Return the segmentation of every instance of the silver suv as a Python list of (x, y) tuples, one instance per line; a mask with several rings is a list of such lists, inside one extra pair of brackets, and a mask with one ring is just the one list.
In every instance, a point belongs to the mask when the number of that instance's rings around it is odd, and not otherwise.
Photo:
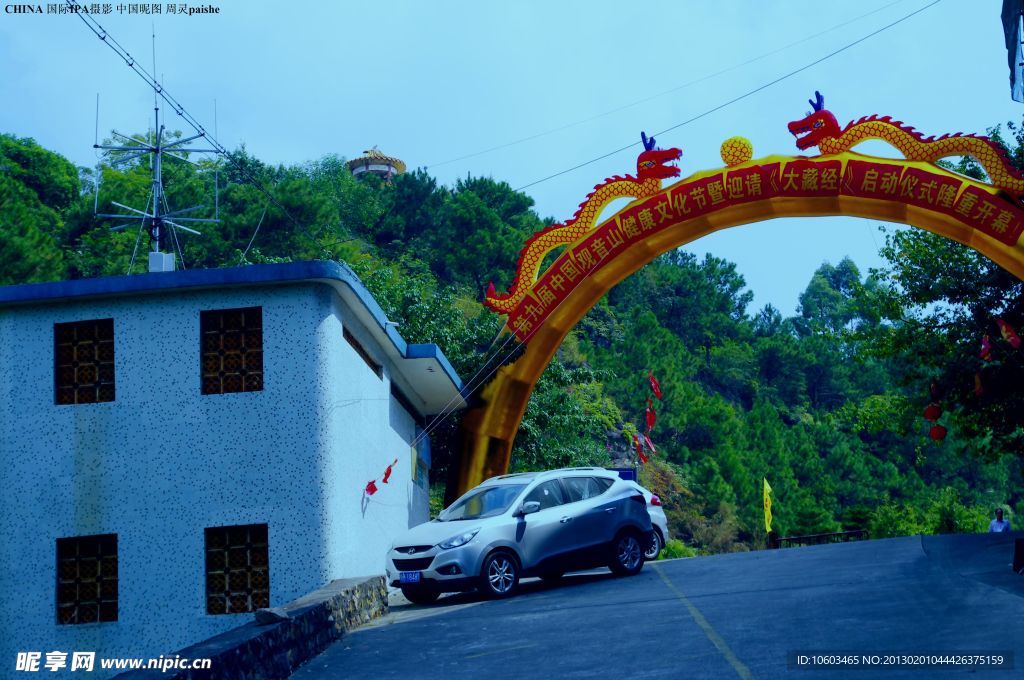
[(568, 571), (607, 566), (617, 575), (634, 575), (642, 569), (645, 551), (652, 541), (652, 526), (645, 497), (635, 486), (620, 479), (615, 473), (599, 468), (570, 468), (551, 471), (513, 474), (492, 478), (466, 493), (435, 519), (415, 527), (396, 539), (387, 557), (388, 582), (400, 587), (406, 598), (415, 603), (430, 603), (442, 593), (478, 589), (489, 597), (508, 597), (516, 591), (520, 577), (532, 576), (555, 580)]

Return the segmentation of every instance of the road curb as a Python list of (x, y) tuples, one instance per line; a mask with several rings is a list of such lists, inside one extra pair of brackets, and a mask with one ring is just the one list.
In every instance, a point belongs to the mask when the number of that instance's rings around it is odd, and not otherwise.
[(383, 575), (336, 580), (273, 611), (273, 616), (260, 617), (273, 622), (265, 624), (253, 621), (168, 655), (163, 658), (211, 659), (210, 670), (166, 672), (156, 669), (132, 671), (115, 676), (125, 680), (191, 680), (198, 677), (211, 680), (226, 680), (238, 678), (285, 678), (350, 631), (386, 614), (389, 609), (387, 589)]

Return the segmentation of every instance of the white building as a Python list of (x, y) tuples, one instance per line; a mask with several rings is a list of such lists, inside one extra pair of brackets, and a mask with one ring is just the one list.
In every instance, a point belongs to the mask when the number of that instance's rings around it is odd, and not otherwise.
[[(349, 268), (325, 261), (166, 273), (0, 287), (0, 667), (12, 670), (17, 652), (89, 651), (101, 656), (157, 657), (247, 622), (256, 607), (279, 606), (336, 578), (382, 573), (392, 535), (427, 519), (428, 439), (411, 448), (429, 415), (464, 406), (461, 380), (436, 345), (408, 345)], [(368, 481), (375, 480), (376, 494), (364, 495)], [(384, 470), (396, 460), (386, 484)]]

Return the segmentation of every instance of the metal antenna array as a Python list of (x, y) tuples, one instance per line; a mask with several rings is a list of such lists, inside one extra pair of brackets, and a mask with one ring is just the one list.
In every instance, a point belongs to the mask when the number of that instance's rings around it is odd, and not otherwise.
[[(206, 206), (202, 205), (173, 210), (169, 206), (163, 184), (163, 162), (164, 156), (188, 163), (195, 163), (181, 153), (219, 153), (218, 149), (184, 147), (188, 143), (205, 136), (205, 130), (189, 137), (171, 141), (166, 139), (164, 127), (161, 123), (159, 97), (162, 86), (154, 80), (150, 85), (154, 92), (154, 127), (147, 140), (113, 131), (113, 136), (127, 143), (122, 146), (98, 143), (98, 117), (99, 103), (97, 95), (97, 137), (93, 147), (108, 152), (126, 152), (110, 160), (111, 167), (150, 155), (151, 185), (150, 194), (144, 209), (137, 209), (116, 201), (110, 202), (130, 214), (98, 213), (100, 178), (97, 179), (94, 212), (96, 217), (132, 220), (127, 223), (112, 227), (110, 231), (122, 231), (138, 221), (139, 233), (128, 271), (132, 269), (143, 229), (148, 227), (150, 245), (149, 272), (173, 271), (175, 267), (175, 251), (185, 266), (177, 234), (177, 229), (200, 236), (200, 232), (180, 223), (219, 223), (218, 177), (215, 171), (214, 195), (215, 213), (214, 218), (200, 218), (186, 216)], [(155, 74), (155, 30), (153, 36), (153, 66)], [(162, 252), (169, 245), (172, 253)]]

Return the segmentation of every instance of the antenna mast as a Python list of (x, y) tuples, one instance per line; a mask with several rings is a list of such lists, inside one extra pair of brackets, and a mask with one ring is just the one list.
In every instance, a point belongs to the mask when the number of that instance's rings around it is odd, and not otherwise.
[[(164, 188), (162, 171), (164, 155), (184, 162), (193, 163), (183, 153), (218, 153), (218, 149), (188, 148), (183, 145), (205, 136), (205, 130), (190, 137), (169, 141), (165, 139), (163, 126), (160, 121), (159, 97), (163, 86), (154, 79), (150, 84), (154, 93), (154, 124), (151, 139), (145, 140), (132, 136), (127, 136), (114, 131), (113, 135), (128, 144), (120, 146), (95, 143), (93, 148), (128, 153), (112, 160), (112, 166), (131, 161), (146, 155), (150, 155), (151, 181), (150, 196), (144, 209), (140, 210), (116, 201), (110, 203), (131, 214), (95, 213), (96, 217), (131, 220), (139, 223), (139, 237), (142, 229), (148, 227), (150, 245), (149, 262), (149, 272), (173, 271), (175, 267), (175, 249), (180, 259), (182, 254), (178, 243), (176, 229), (197, 235), (201, 233), (180, 223), (219, 223), (219, 209), (212, 218), (183, 217), (206, 206), (200, 205), (171, 211)], [(155, 28), (152, 34), (154, 75), (156, 73)], [(119, 231), (131, 226), (131, 222), (111, 228), (111, 231)], [(215, 183), (215, 205), (219, 208), (217, 183)], [(97, 198), (98, 202), (99, 180), (97, 180)], [(98, 100), (97, 96), (97, 130), (98, 126)], [(172, 252), (162, 252), (168, 247)], [(132, 265), (136, 258), (133, 252)]]

